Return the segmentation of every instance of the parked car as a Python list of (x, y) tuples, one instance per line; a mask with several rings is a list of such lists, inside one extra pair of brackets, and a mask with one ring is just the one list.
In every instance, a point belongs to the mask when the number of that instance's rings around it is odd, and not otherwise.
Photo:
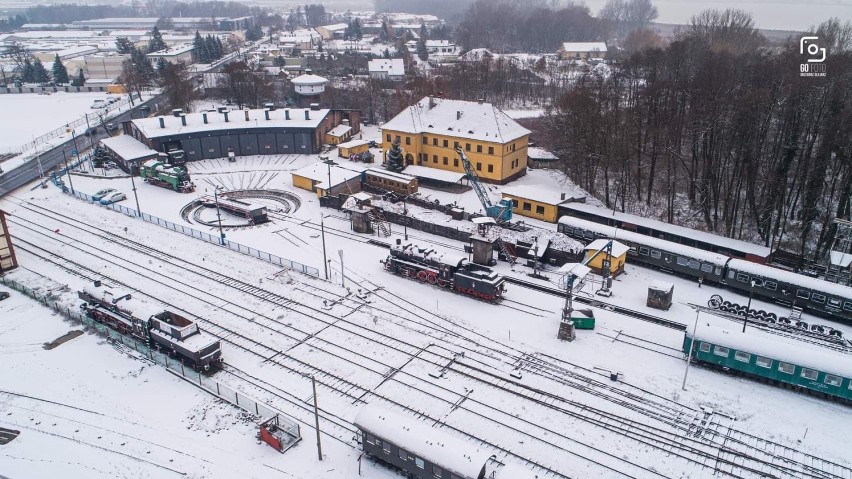
[(93, 101), (93, 103), (90, 108), (93, 109), (101, 109), (106, 108), (107, 104), (106, 100), (101, 99), (97, 99)]
[(103, 205), (107, 205), (115, 203), (122, 201), (126, 199), (126, 196), (123, 192), (115, 192), (111, 193), (100, 199), (100, 203)]
[(106, 196), (112, 193), (117, 191), (116, 189), (112, 188), (107, 188), (100, 190), (93, 195), (92, 194), (92, 199), (95, 201), (99, 201)]
[(0, 301), (4, 300), (10, 297), (10, 294), (7, 292), (0, 292)]
[(111, 132), (117, 130), (117, 126), (113, 123), (107, 123), (105, 127), (107, 131)]
[(96, 127), (91, 127), (87, 129), (84, 134), (88, 137), (91, 136), (96, 135), (98, 131), (98, 128)]

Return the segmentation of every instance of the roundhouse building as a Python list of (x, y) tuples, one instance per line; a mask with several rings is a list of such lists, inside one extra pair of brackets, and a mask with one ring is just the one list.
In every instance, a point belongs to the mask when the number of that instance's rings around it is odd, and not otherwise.
[(310, 109), (256, 109), (202, 112), (185, 114), (176, 109), (174, 115), (132, 120), (126, 127), (129, 134), (150, 148), (159, 152), (165, 152), (175, 149), (183, 150), (188, 161), (226, 157), (230, 150), (238, 156), (270, 154), (311, 154), (319, 152), (326, 133), (347, 119), (354, 132), (360, 131), (360, 116), (358, 111), (320, 109), (315, 106)]

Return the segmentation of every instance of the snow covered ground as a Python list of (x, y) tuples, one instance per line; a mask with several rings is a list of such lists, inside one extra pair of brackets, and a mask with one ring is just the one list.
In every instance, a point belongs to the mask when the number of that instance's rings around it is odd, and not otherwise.
[[(274, 467), (309, 471), (305, 477), (354, 477), (357, 469), (351, 422), (363, 402), (378, 403), (410, 415), (416, 411), (458, 430), (455, 434), (467, 440), (483, 439), (500, 459), (524, 464), (528, 461), (573, 477), (714, 477), (713, 469), (696, 465), (683, 450), (658, 449), (659, 437), (643, 442), (632, 435), (648, 427), (671, 436), (675, 444), (695, 444), (666, 420), (688, 422), (702, 415), (699, 406), (712, 408), (715, 431), (724, 435), (728, 427), (838, 462), (849, 461), (847, 435), (852, 419), (847, 407), (697, 367), (690, 371), (686, 391), (681, 390), (685, 363), (680, 352), (683, 333), (599, 309), (595, 331), (581, 331), (573, 344), (556, 340), (562, 299), (510, 285), (503, 305), (490, 305), (386, 273), (379, 264), (388, 251), (367, 243), (368, 236), (354, 234), (340, 212), (320, 209), (315, 194), (290, 187), (289, 172), (315, 159), (307, 156), (242, 158), (235, 164), (214, 160), (190, 165), (201, 194), (205, 184), (252, 185), (287, 190), (301, 199), (300, 208), (259, 227), (228, 231), (228, 238), (323, 270), (323, 249), (319, 228), (319, 216), (324, 213), (330, 281), (311, 279), (63, 195), (56, 189), (19, 192), (0, 200), (16, 239), (20, 264), (70, 287), (56, 295), (72, 307), (79, 302), (72, 293), (87, 281), (59, 267), (104, 276), (138, 289), (150, 301), (164, 301), (199, 319), (206, 332), (222, 336), (225, 361), (234, 369), (217, 373), (215, 377), (299, 419), (305, 441), (281, 457)], [(745, 305), (747, 297), (630, 264), (613, 286), (614, 296), (605, 301), (691, 325), (696, 315), (685, 303), (705, 303), (712, 293)], [(340, 445), (322, 465), (315, 461), (310, 415), (302, 408), (311, 391), (305, 374), (316, 374), (328, 443)], [(138, 183), (142, 211), (181, 223), (179, 209), (194, 197)], [(644, 307), (647, 287), (655, 278), (675, 283), (675, 303), (668, 312)], [(87, 348), (83, 354), (117, 363), (118, 353), (80, 337), (46, 354), (55, 354), (76, 343)], [(119, 184), (130, 195), (130, 180), (74, 177), (74, 187), (85, 192)], [(457, 253), (463, 244), (411, 230), (410, 239)], [(553, 189), (560, 184), (550, 173), (538, 169), (520, 181)], [(256, 447), (247, 428), (233, 426), (244, 433), (233, 453), (256, 458), (237, 447)], [(499, 264), (496, 270), (529, 280), (527, 267)], [(17, 392), (56, 394), (16, 379)], [(170, 394), (188, 386), (176, 380), (159, 386)], [(392, 473), (371, 466), (364, 477), (394, 477)], [(755, 300), (753, 307), (783, 313), (781, 307)], [(388, 243), (402, 238), (402, 228), (394, 225)], [(254, 342), (238, 340), (223, 328), (237, 331)], [(621, 382), (609, 382), (609, 371), (622, 372)], [(51, 340), (21, 338), (10, 342), (27, 344)], [(559, 283), (556, 272), (545, 270), (552, 286)], [(509, 373), (520, 365), (523, 379), (514, 380)], [(699, 322), (728, 322), (704, 314)], [(137, 383), (114, 373), (121, 385)], [(84, 382), (73, 367), (69, 380)], [(718, 446), (699, 445), (720, 455)], [(467, 205), (471, 191), (457, 199)], [(69, 401), (77, 395), (74, 389), (63, 396)], [(431, 376), (447, 366), (440, 379)]]

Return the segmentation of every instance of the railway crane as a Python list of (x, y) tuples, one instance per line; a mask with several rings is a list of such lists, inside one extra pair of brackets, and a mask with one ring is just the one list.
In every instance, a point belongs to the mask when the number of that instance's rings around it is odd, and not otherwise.
[(493, 204), (478, 177), (472, 164), (465, 154), (461, 147), (456, 147), (455, 150), (459, 155), (463, 164), (465, 171), (471, 185), (475, 191), (485, 211), (487, 216), (494, 218), (499, 224), (511, 220), (512, 216), (512, 205), (511, 201), (507, 199), (502, 199), (497, 205)]

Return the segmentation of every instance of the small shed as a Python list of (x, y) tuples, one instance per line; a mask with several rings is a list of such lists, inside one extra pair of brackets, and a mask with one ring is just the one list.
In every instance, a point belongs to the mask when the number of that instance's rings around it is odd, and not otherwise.
[[(614, 240), (602, 239), (598, 239), (588, 244), (585, 248), (585, 261), (588, 267), (596, 273), (602, 275), (604, 268), (608, 266), (609, 272), (609, 276), (614, 277), (623, 272), (627, 254), (630, 248), (627, 246)], [(611, 250), (611, 254), (606, 254), (607, 244), (612, 240)], [(593, 256), (595, 258), (590, 260)]]
[(674, 286), (672, 283), (656, 280), (654, 280), (648, 289), (647, 300), (646, 305), (653, 308), (667, 310), (671, 307), (672, 303)]
[(338, 144), (338, 153), (340, 157), (349, 159), (351, 155), (365, 153), (363, 152), (369, 151), (369, 142), (366, 140), (353, 140)]
[(336, 126), (325, 134), (325, 143), (332, 145), (338, 145), (346, 142), (351, 139), (352, 132), (352, 128), (348, 125), (341, 124)]

